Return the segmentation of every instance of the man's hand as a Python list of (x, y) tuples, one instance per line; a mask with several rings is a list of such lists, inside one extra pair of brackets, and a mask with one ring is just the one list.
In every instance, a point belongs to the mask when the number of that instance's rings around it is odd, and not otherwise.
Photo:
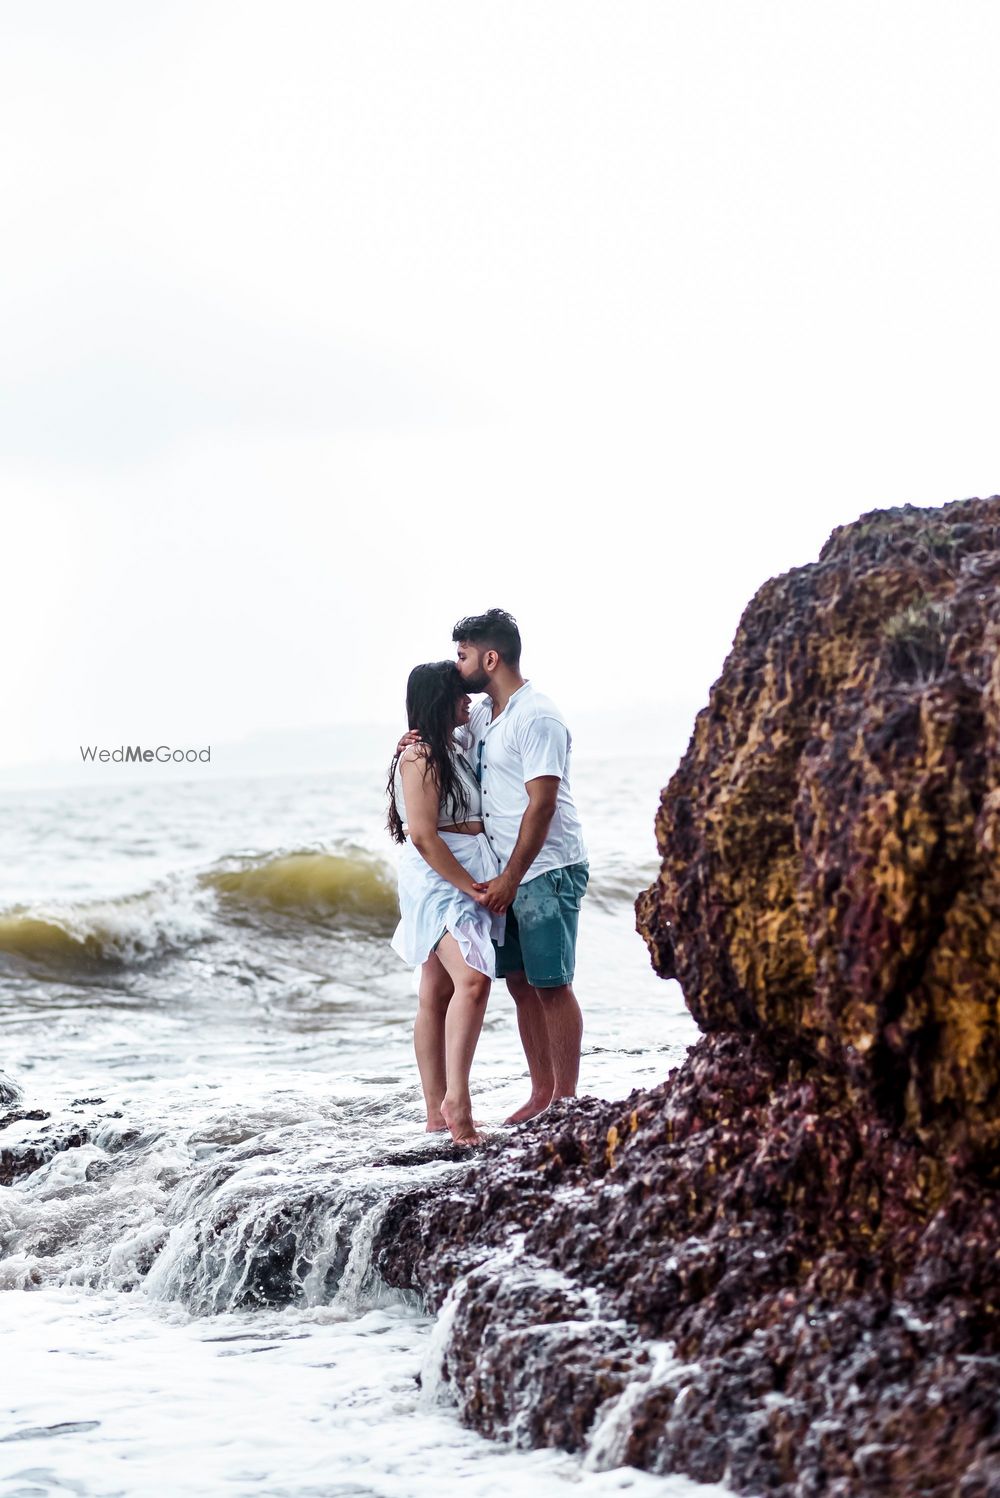
[(475, 887), (482, 897), (481, 903), (494, 913), (503, 914), (512, 903), (517, 892), (518, 885), (505, 874), (501, 875), (486, 883), (478, 883)]
[(402, 754), (406, 748), (421, 741), (419, 732), (414, 729), (408, 731), (400, 740), (397, 746), (397, 754)]

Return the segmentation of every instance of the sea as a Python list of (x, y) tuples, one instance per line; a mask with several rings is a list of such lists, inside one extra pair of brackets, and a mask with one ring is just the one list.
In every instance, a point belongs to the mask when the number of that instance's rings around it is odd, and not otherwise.
[[(398, 1190), (464, 1169), (440, 1135), (426, 1135), (412, 1045), (415, 979), (388, 946), (397, 916), (394, 849), (385, 830), (384, 766), (311, 773), (8, 790), (0, 792), (0, 1069), (23, 1092), (17, 1110), (49, 1115), (0, 1128), (0, 1149), (13, 1161), (39, 1142), (44, 1163), (0, 1190), (0, 1498), (42, 1495), (267, 1495), (271, 1498), (420, 1498), (432, 1495), (714, 1495), (726, 1490), (622, 1465), (627, 1393), (600, 1411), (590, 1446), (581, 1455), (523, 1448), (517, 1428), (489, 1441), (461, 1425), (441, 1370), (443, 1328), (412, 1293), (389, 1289), (372, 1265), (371, 1244), (387, 1202)], [(676, 984), (657, 979), (634, 927), (633, 898), (657, 871), (652, 819), (670, 766), (650, 756), (579, 760), (573, 784), (589, 847), (592, 879), (582, 910), (576, 986), (586, 1021), (580, 1092), (611, 1100), (662, 1080), (697, 1037)], [(510, 999), (495, 985), (472, 1074), (475, 1113), (491, 1138), (529, 1090)]]

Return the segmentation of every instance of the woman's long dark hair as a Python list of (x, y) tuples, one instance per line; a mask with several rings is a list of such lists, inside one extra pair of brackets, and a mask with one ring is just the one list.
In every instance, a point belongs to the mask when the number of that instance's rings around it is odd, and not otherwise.
[[(426, 757), (425, 774), (430, 774), (438, 790), (440, 799), (453, 798), (460, 815), (455, 820), (467, 820), (470, 808), (468, 792), (455, 771), (453, 757), (455, 746), (454, 734), (457, 700), (466, 693), (466, 688), (454, 662), (448, 660), (415, 666), (407, 680), (406, 709), (409, 728), (419, 732)], [(390, 766), (387, 785), (389, 804), (387, 827), (397, 844), (405, 841), (402, 817), (396, 802), (394, 780), (399, 757), (398, 751)]]

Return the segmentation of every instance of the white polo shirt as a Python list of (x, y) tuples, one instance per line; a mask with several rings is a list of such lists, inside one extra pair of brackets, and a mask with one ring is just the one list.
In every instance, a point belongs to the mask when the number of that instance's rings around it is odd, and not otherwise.
[(567, 725), (555, 705), (528, 681), (512, 695), (502, 713), (493, 720), (491, 700), (487, 697), (472, 708), (468, 728), (471, 739), (471, 761), (481, 778), (484, 826), (491, 845), (505, 867), (514, 848), (528, 801), (526, 782), (540, 776), (559, 776), (556, 808), (542, 848), (522, 879), (523, 884), (547, 871), (586, 861), (587, 855), (580, 823), (571, 795), (569, 777), (572, 741)]

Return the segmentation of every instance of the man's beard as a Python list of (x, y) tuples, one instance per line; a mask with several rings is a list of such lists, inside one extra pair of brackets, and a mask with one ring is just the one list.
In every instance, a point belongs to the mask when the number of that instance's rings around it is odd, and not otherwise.
[(467, 675), (463, 677), (463, 684), (467, 692), (484, 692), (488, 689), (489, 683), (489, 678), (485, 671), (481, 670), (473, 676)]

